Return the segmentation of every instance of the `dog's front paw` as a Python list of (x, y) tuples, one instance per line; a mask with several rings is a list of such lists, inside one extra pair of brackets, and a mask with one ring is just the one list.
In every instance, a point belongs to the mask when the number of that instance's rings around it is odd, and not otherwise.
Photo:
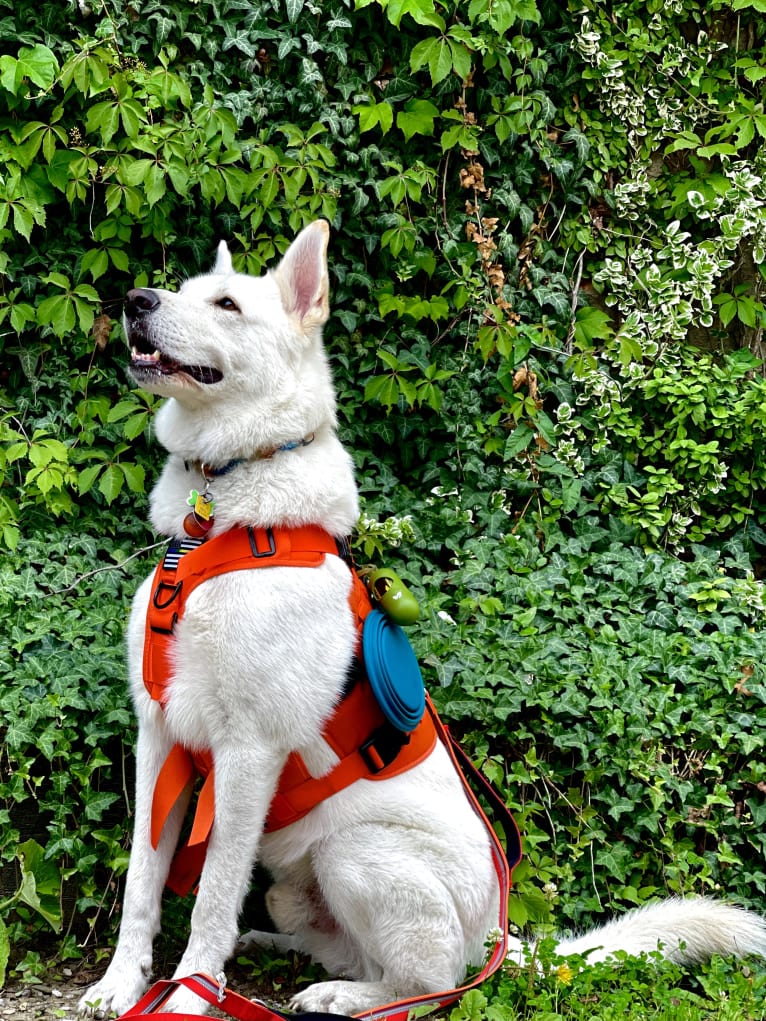
[(313, 984), (295, 995), (290, 1002), (290, 1009), (301, 1012), (315, 1012), (348, 1015), (361, 1012), (397, 999), (392, 990), (379, 983), (370, 983), (340, 980), (332, 980)]
[(147, 979), (142, 971), (125, 972), (110, 967), (102, 979), (87, 990), (78, 1003), (78, 1014), (98, 1018), (122, 1015), (132, 1008), (140, 998), (147, 985)]

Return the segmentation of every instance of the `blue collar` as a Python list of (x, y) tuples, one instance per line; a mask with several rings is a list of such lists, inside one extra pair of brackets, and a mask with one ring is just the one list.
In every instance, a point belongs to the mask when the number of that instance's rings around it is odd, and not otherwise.
[(219, 467), (215, 467), (205, 462), (186, 462), (187, 470), (192, 467), (197, 468), (203, 477), (207, 481), (224, 476), (243, 463), (254, 461), (268, 460), (278, 453), (293, 450), (310, 445), (316, 436), (312, 433), (300, 439), (291, 441), (265, 452), (259, 452), (251, 457), (234, 459)]

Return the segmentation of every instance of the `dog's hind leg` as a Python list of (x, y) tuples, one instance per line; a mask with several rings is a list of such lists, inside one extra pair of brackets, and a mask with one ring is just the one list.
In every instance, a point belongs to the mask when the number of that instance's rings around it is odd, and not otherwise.
[(352, 940), (338, 924), (325, 901), (309, 865), (308, 870), (304, 867), (292, 870), (267, 891), (266, 904), (270, 914), (279, 931), (277, 934), (253, 933), (248, 935), (256, 938), (261, 947), (279, 947), (283, 946), (309, 956), (331, 975), (356, 975), (364, 973), (364, 966)]
[[(360, 1012), (398, 999), (455, 988), (491, 926), (493, 892), (489, 875), (480, 862), (475, 876), (463, 874), (459, 882), (442, 837), (404, 826), (369, 825), (336, 834), (315, 850), (314, 865), (317, 881), (332, 916), (356, 951), (356, 963), (346, 974), (357, 981), (333, 981), (318, 983), (297, 994), (292, 1004), (296, 1009), (347, 1014)], [(444, 871), (437, 867), (443, 861)]]
[(136, 786), (135, 815), (130, 862), (126, 880), (123, 910), (117, 947), (105, 975), (81, 997), (78, 1009), (80, 1013), (107, 1015), (111, 1012), (122, 1014), (135, 1004), (143, 992), (151, 976), (153, 939), (160, 929), (160, 909), (163, 890), (191, 791), (191, 787), (180, 797), (167, 820), (156, 852), (151, 845), (151, 813), (153, 793), (158, 773), (172, 745), (171, 739), (167, 736), (159, 704), (149, 705), (140, 727), (136, 751)]

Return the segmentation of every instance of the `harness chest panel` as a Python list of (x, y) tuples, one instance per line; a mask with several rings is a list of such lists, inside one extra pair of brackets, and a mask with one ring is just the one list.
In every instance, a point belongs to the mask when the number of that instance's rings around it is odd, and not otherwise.
[[(270, 529), (236, 528), (207, 541), (186, 540), (171, 546), (155, 572), (147, 615), (143, 659), (143, 680), (151, 697), (165, 707), (172, 675), (172, 652), (175, 628), (183, 613), (188, 597), (197, 586), (224, 572), (272, 567), (319, 567), (328, 555), (341, 555), (336, 540), (320, 527), (308, 526), (294, 529)], [(360, 779), (383, 780), (406, 771), (424, 759), (436, 744), (436, 729), (428, 713), (409, 735), (398, 731), (385, 719), (363, 670), (323, 728), (322, 736), (338, 756), (339, 763), (321, 778), (312, 777), (297, 751), (289, 756), (270, 807), (264, 831), (273, 832), (301, 819), (322, 801)], [(190, 835), (175, 856), (167, 885), (182, 896), (195, 886), (200, 874), (214, 819), (214, 769), (210, 751), (194, 752), (178, 743), (171, 750), (160, 771), (153, 796), (151, 837), (154, 848), (158, 845), (165, 822), (182, 793), (200, 775), (203, 779)], [(357, 629), (357, 656), (360, 652), (363, 623), (372, 608), (368, 591), (353, 569), (349, 603)]]

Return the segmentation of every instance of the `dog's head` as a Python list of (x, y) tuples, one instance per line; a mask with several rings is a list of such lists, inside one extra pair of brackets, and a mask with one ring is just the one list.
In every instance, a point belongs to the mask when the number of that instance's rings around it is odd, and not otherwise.
[[(260, 278), (234, 272), (230, 253), (222, 241), (212, 273), (188, 279), (177, 292), (144, 288), (130, 291), (125, 302), (124, 326), (131, 353), (130, 374), (142, 389), (170, 398), (157, 421), (158, 437), (167, 448), (187, 456), (220, 457), (245, 456), (257, 447), (296, 438), (335, 420), (334, 395), (322, 345), (321, 328), (329, 316), (327, 253), (329, 230), (326, 221), (315, 221), (300, 232), (276, 268)], [(211, 413), (215, 410), (220, 451), (201, 448), (194, 435), (202, 431), (212, 432)]]

